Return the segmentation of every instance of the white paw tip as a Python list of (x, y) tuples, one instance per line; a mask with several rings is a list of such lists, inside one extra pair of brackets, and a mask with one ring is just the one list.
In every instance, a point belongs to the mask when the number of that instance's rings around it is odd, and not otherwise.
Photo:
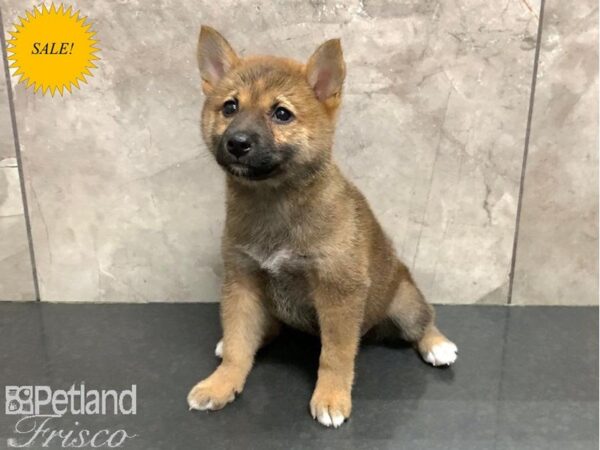
[(223, 352), (223, 343), (222, 338), (217, 344), (215, 348), (215, 356), (219, 357), (217, 358), (222, 358)]
[(326, 410), (318, 415), (317, 420), (323, 425), (329, 427), (333, 425), (333, 423), (329, 414)]
[(345, 420), (344, 416), (341, 413), (337, 412), (330, 413), (326, 411), (322, 411), (324, 412), (319, 413), (316, 418), (317, 418), (318, 422), (327, 427), (332, 427), (337, 428), (343, 424)]
[(188, 402), (190, 412), (192, 410), (200, 410), (198, 411), (210, 410), (214, 407), (212, 401), (210, 401), (202, 405), (199, 404), (199, 403), (192, 399), (191, 398)]
[(455, 344), (449, 341), (434, 345), (428, 353), (423, 356), (426, 362), (430, 363), (434, 366), (439, 366), (450, 365), (454, 363), (457, 358), (457, 354), (458, 350)]
[(333, 426), (336, 428), (337, 428), (343, 424), (344, 422), (344, 417), (342, 414), (338, 413), (333, 413), (332, 418), (331, 416)]

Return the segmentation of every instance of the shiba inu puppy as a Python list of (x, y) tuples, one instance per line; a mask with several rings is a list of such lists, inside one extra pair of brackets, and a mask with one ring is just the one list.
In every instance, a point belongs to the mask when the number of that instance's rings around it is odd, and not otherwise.
[(437, 366), (455, 363), (457, 348), (435, 326), (433, 308), (427, 303), (374, 216), (366, 200), (356, 187), (342, 175), (331, 156), (337, 110), (341, 101), (345, 69), (340, 41), (336, 39), (322, 43), (305, 64), (288, 59), (266, 56), (241, 58), (218, 32), (204, 25), (200, 33), (198, 55), (205, 102), (202, 115), (203, 138), (218, 163), (227, 173), (226, 221), (222, 245), (224, 272), (221, 306), (223, 338), (215, 350), (223, 360), (213, 374), (193, 387), (188, 396), (189, 408), (201, 410), (218, 410), (234, 399), (242, 390), (258, 349), (277, 334), (282, 323), (319, 336), (322, 345), (316, 386), (310, 404), (311, 415), (323, 425), (338, 427), (350, 416), (354, 364), (361, 337), (369, 331), (403, 339), (413, 344), (426, 362)]

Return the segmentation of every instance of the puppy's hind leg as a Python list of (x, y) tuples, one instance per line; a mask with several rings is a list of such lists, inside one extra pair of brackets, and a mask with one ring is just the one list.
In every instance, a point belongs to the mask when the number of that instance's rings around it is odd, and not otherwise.
[(440, 332), (435, 325), (435, 315), (433, 307), (428, 303), (409, 276), (401, 280), (395, 296), (388, 310), (388, 317), (396, 327), (401, 338), (415, 345), (420, 354), (425, 361), (435, 366), (450, 365), (456, 361), (457, 347)]

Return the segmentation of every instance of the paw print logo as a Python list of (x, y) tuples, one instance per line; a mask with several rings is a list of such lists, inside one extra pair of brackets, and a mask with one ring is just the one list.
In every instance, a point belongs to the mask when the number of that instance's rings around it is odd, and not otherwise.
[(5, 386), (5, 414), (10, 415), (32, 415), (34, 411), (33, 392), (32, 386)]

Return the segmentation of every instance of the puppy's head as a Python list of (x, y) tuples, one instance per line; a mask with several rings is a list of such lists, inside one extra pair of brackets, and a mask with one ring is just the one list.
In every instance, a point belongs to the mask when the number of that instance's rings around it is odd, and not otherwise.
[(251, 185), (265, 184), (276, 185), (284, 181), (302, 180), (320, 171), (330, 160), (336, 112), (340, 103), (345, 70), (340, 40), (328, 40), (318, 48), (305, 64), (277, 57), (238, 57), (227, 41), (214, 29), (203, 26), (200, 33), (198, 55), (203, 91), (206, 95), (202, 116), (202, 129), (204, 140), (218, 162), (235, 181)]

